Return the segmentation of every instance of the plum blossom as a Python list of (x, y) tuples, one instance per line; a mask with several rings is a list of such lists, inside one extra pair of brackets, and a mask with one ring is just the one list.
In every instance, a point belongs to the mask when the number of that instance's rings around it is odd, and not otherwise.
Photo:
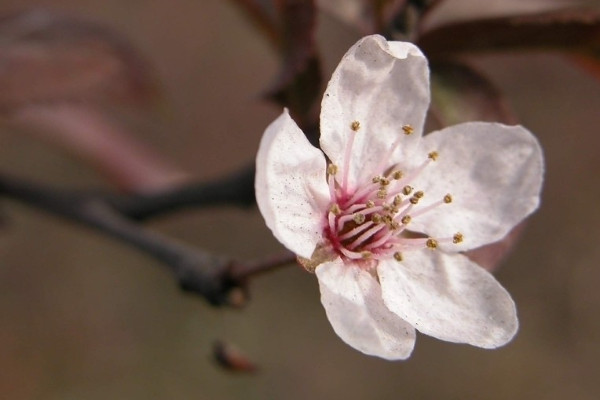
[(464, 123), (422, 136), (426, 112), (430, 101), (429, 72), (426, 58), (416, 46), (402, 42), (389, 42), (377, 35), (363, 38), (348, 51), (333, 74), (322, 100), (320, 150), (312, 146), (286, 110), (266, 129), (257, 155), (255, 188), (258, 205), (267, 225), (281, 243), (296, 254), (303, 265), (317, 275), (323, 305), (334, 330), (343, 341), (361, 352), (392, 360), (409, 358), (414, 346), (416, 331), (450, 342), (465, 343), (484, 348), (495, 348), (511, 341), (518, 327), (515, 304), (508, 293), (493, 276), (461, 253), (501, 239), (517, 224), (538, 207), (543, 173), (542, 151), (535, 137), (523, 127), (481, 122)]

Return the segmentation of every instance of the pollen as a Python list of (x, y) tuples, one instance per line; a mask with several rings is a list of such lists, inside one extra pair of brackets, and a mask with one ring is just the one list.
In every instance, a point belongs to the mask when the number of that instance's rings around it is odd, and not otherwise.
[(394, 180), (400, 180), (403, 176), (403, 175), (402, 171), (396, 170), (398, 171), (394, 171), (391, 175)]
[(412, 192), (413, 188), (410, 186), (408, 185), (403, 187), (402, 191), (404, 195), (408, 195)]
[(411, 125), (407, 124), (402, 126), (402, 129), (405, 135), (409, 135), (413, 133), (414, 132), (414, 128)]
[(381, 178), (380, 182), (379, 180), (380, 185), (385, 186), (389, 185), (390, 184), (390, 180), (386, 178)]
[(464, 238), (463, 234), (459, 232), (457, 232), (453, 237), (453, 242), (454, 244), (458, 244), (462, 242), (463, 242)]
[(372, 219), (371, 217), (372, 222), (376, 224), (380, 224), (382, 221), (382, 216), (379, 214), (373, 214)]
[(414, 193), (414, 197), (418, 198), (419, 199), (423, 198), (424, 194), (424, 192), (422, 191), (418, 191)]
[(446, 194), (443, 199), (444, 203), (448, 204), (452, 202), (453, 200), (452, 196), (450, 194)]
[(336, 215), (340, 215), (341, 214), (341, 210), (338, 204), (335, 203), (331, 205), (329, 210), (332, 214)]
[(410, 203), (414, 205), (418, 204), (418, 203), (420, 199), (420, 198), (414, 196), (409, 199)]
[(399, 262), (403, 261), (403, 257), (401, 253), (399, 252), (395, 252), (393, 255), (394, 259)]
[(372, 178), (372, 183), (380, 183), (382, 179), (382, 177), (380, 176), (376, 176)]
[(391, 221), (391, 223), (389, 225), (390, 229), (393, 230), (398, 230), (400, 228), (400, 224), (396, 221)]
[(387, 190), (386, 190), (383, 188), (382, 188), (377, 191), (377, 197), (380, 199), (385, 199), (387, 196)]
[(366, 207), (369, 208), (371, 208), (375, 206), (375, 202), (371, 200), (370, 200), (366, 203)]
[(426, 242), (426, 246), (430, 249), (435, 250), (433, 249), (437, 249), (438, 245), (438, 241), (432, 238), (429, 238)]
[(327, 168), (327, 173), (332, 176), (337, 174), (338, 170), (338, 166), (334, 164), (329, 164)]
[(402, 199), (400, 195), (396, 195), (393, 200), (393, 205), (397, 207), (401, 205), (402, 201)]
[(438, 159), (439, 155), (440, 154), (436, 151), (433, 151), (428, 154), (428, 158), (432, 160), (432, 161), (436, 161)]
[(402, 224), (407, 225), (411, 222), (412, 219), (410, 215), (405, 215), (401, 220)]
[(359, 121), (356, 121), (356, 120), (352, 122), (350, 126), (353, 131), (355, 132), (359, 130), (361, 126)]
[(353, 220), (355, 223), (360, 225), (360, 224), (364, 223), (366, 218), (364, 214), (358, 213), (357, 213), (353, 215)]

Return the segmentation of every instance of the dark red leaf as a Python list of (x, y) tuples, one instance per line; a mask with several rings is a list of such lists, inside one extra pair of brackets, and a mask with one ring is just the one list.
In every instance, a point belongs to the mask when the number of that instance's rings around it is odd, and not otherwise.
[(126, 102), (145, 105), (154, 103), (158, 92), (156, 83), (147, 65), (121, 37), (103, 26), (87, 21), (46, 11), (37, 10), (0, 17), (0, 109), (6, 111), (32, 104), (72, 101), (85, 101)]
[(465, 53), (533, 49), (559, 50), (572, 52), (577, 51), (596, 54), (600, 52), (600, 13), (592, 9), (562, 9), (533, 15), (500, 17), (448, 24), (426, 32), (418, 39), (417, 43), (430, 58), (435, 58), (454, 55), (458, 53)]

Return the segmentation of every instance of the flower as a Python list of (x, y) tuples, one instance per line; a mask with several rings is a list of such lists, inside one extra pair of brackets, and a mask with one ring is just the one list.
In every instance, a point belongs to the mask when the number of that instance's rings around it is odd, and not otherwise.
[(421, 133), (430, 99), (427, 61), (419, 49), (410, 43), (388, 41), (377, 35), (363, 38), (348, 51), (333, 74), (322, 100), (320, 150), (312, 146), (286, 111), (266, 129), (257, 155), (255, 184), (257, 203), (267, 225), (282, 244), (295, 253), (305, 266), (315, 272), (319, 282), (322, 304), (335, 331), (342, 340), (359, 351), (391, 360), (408, 358), (414, 346), (415, 330), (446, 341), (469, 344), (484, 348), (496, 348), (511, 340), (518, 328), (515, 303), (493, 276), (461, 253), (499, 240), (538, 206), (543, 174), (542, 152), (534, 136), (521, 126), (508, 126), (496, 123), (469, 122), (446, 128), (423, 137)]

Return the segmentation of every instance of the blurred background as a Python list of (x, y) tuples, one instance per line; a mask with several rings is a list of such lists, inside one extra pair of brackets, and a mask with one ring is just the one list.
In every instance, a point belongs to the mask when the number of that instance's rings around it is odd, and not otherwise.
[[(489, 75), (511, 102), (524, 125), (537, 135), (545, 151), (547, 172), (541, 209), (531, 218), (521, 241), (496, 274), (518, 304), (521, 327), (516, 339), (504, 348), (489, 351), (443, 342), (420, 335), (410, 360), (392, 363), (360, 354), (337, 339), (319, 302), (317, 280), (294, 265), (251, 281), (252, 301), (242, 310), (210, 308), (202, 299), (183, 294), (161, 265), (140, 252), (104, 236), (8, 200), (0, 202), (0, 396), (4, 399), (326, 399), (599, 399), (598, 360), (600, 356), (600, 245), (599, 170), (600, 82), (559, 55), (548, 53), (491, 55), (473, 59), (477, 67)], [(213, 178), (252, 162), (263, 130), (282, 110), (263, 102), (260, 96), (278, 69), (278, 58), (232, 3), (220, 0), (128, 0), (66, 0), (44, 1), (0, 0), (0, 13), (39, 5), (96, 20), (124, 35), (155, 69), (166, 104), (159, 114), (134, 118), (132, 134), (199, 179)], [(257, 258), (280, 250), (256, 210), (223, 208), (184, 211), (152, 220), (148, 226), (193, 245), (241, 258)], [(16, 129), (0, 127), (0, 171), (41, 182), (76, 188), (109, 188), (95, 171), (62, 151)], [(317, 41), (325, 62), (325, 79), (359, 34), (332, 17), (320, 15)], [(221, 370), (211, 359), (212, 343), (219, 338), (234, 343), (261, 366), (257, 375), (237, 375)], [(514, 10), (535, 10), (544, 1), (497, 2), (447, 0), (447, 12), (458, 18), (476, 10), (482, 14)]]

